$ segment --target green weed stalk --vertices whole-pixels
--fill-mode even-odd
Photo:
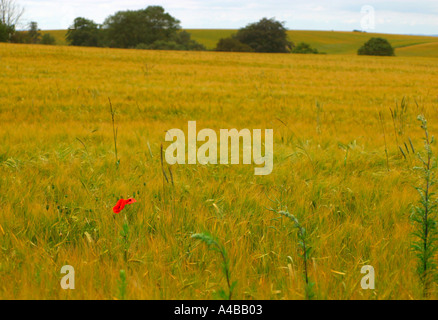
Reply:
[[[200,233],[196,234],[192,234],[191,238],[200,240],[206,244],[212,250],[220,253],[222,260],[222,270],[225,276],[227,284],[228,290],[227,294],[222,288],[219,292],[219,296],[224,299],[231,300],[234,289],[238,281],[231,282],[230,262],[228,258],[227,253],[223,245],[216,239],[211,235],[207,233]]]
[[[437,182],[435,175],[435,171],[437,167],[437,159],[434,157],[431,146],[434,141],[434,137],[429,136],[426,119],[421,115],[417,117],[421,123],[421,127],[425,132],[424,143],[425,155],[417,153],[422,165],[413,169],[419,171],[423,182],[423,186],[415,187],[419,194],[420,199],[414,207],[411,216],[411,220],[415,227],[413,235],[416,240],[412,243],[412,248],[418,259],[417,271],[423,288],[423,296],[426,298],[430,296],[431,283],[436,279],[436,267],[435,256],[438,248],[436,244],[438,235],[436,218],[437,200],[433,189]]]

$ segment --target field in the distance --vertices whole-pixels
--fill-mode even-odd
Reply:
[[[412,153],[401,154],[399,147],[411,139],[416,152],[423,149],[423,133],[415,116],[423,112],[428,118],[431,134],[437,134],[438,59],[417,57],[363,57],[351,55],[248,54],[205,52],[178,52],[0,44],[0,218],[0,299],[211,299],[226,285],[219,255],[190,237],[193,233],[208,231],[219,239],[228,252],[232,281],[237,281],[234,299],[304,299],[303,262],[292,222],[265,209],[276,205],[268,199],[276,199],[298,218],[307,231],[312,250],[308,269],[317,299],[418,299],[422,297],[414,253],[410,250],[412,226],[409,220],[412,204],[419,200],[414,186],[422,184],[413,168],[418,162]],[[188,120],[196,120],[198,129],[274,128],[274,170],[270,176],[254,176],[253,165],[172,165],[173,186],[163,178],[159,151],[167,129],[180,128],[186,132]],[[362,265],[372,265],[376,272],[376,290],[363,290],[360,285]],[[62,265],[74,266],[76,274],[76,289],[64,291],[60,286]],[[108,97],[116,111],[115,124],[118,130],[117,148],[120,165],[116,168],[113,135]],[[112,208],[120,197],[134,197],[138,200],[115,217]],[[393,121],[390,112],[405,96],[408,109]],[[120,275],[121,269],[126,271],[126,282]],[[378,121],[381,111],[384,126]]]
[[[312,31],[292,30],[288,31],[289,39],[296,44],[303,42],[309,43],[313,47],[328,54],[356,54],[357,50],[368,40],[372,37],[382,37],[387,39],[395,49],[396,56],[423,56],[438,57],[438,37],[388,34],[365,33],[357,32],[325,31]],[[204,45],[210,50],[214,49],[219,39],[230,36],[238,30],[229,29],[186,29],[191,34],[193,39]],[[51,33],[56,39],[58,45],[66,45],[65,34],[66,30],[48,30],[41,33]]]

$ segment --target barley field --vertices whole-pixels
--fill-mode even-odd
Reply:
[[[308,286],[303,276],[305,266],[315,299],[422,299],[422,285],[416,272],[417,258],[411,248],[413,227],[410,217],[413,207],[420,199],[414,187],[423,185],[421,177],[413,168],[420,165],[415,153],[424,151],[423,132],[416,115],[424,114],[431,135],[438,133],[438,59],[431,57],[371,57],[351,55],[308,55],[156,51],[28,45],[0,44],[0,299],[219,299],[221,290],[228,291],[221,256],[194,234],[209,233],[226,251],[230,281],[234,282],[233,299],[308,299]],[[196,120],[198,129],[274,129],[274,168],[270,175],[254,176],[254,165],[168,165],[161,162],[161,147],[166,148],[165,134],[168,129],[179,128],[186,132],[189,120]],[[366,264],[375,268],[375,290],[361,289],[361,268]],[[71,265],[75,271],[75,290],[63,290],[60,285],[63,265]],[[279,212],[291,213],[306,232],[306,245],[312,249],[305,262],[295,222]],[[137,199],[117,215],[112,210],[119,198]],[[435,283],[428,298],[438,298]]]

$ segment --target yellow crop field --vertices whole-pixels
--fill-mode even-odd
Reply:
[[[235,284],[232,299],[307,299],[310,291],[315,299],[423,299],[423,288],[416,270],[418,261],[412,249],[414,227],[410,219],[412,208],[421,200],[414,187],[425,185],[421,174],[412,168],[422,165],[415,153],[424,153],[424,132],[416,115],[423,114],[427,120],[430,136],[438,134],[438,59],[431,57],[376,57],[349,55],[305,55],[131,50],[54,46],[0,44],[0,299],[217,299],[222,290],[229,291],[222,257],[193,234],[210,233],[226,252],[230,281]],[[167,164],[160,155],[172,143],[165,140],[167,130],[177,128],[187,133],[189,121],[196,121],[197,129],[273,129],[273,169],[270,175],[254,175],[254,164]],[[64,265],[75,267],[75,290],[62,290],[60,283]],[[375,290],[361,288],[362,266],[373,266],[375,273]],[[137,202],[128,205],[117,215],[112,209],[120,198],[135,198]],[[309,255],[303,256],[300,234],[304,236]],[[433,283],[429,298],[438,298],[437,287]],[[438,154],[437,146],[432,142],[432,152]],[[294,215],[300,227],[286,215]]]

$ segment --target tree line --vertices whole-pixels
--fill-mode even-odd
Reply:
[[[132,10],[120,11],[110,16],[100,25],[89,19],[81,17],[76,18],[67,33],[66,38],[71,45],[84,46],[148,49],[171,50],[206,50],[205,46],[192,39],[189,33],[181,30],[180,21],[173,17],[160,6],[150,6],[145,9],[133,11]],[[304,42],[296,46],[288,39],[287,30],[282,22],[271,19],[264,18],[257,22],[252,23],[243,28],[239,29],[237,33],[228,38],[219,39],[215,51],[243,52],[298,53],[319,53]]]
[[[81,17],[75,19],[72,26],[67,30],[66,39],[71,45],[78,46],[88,46],[118,48],[154,49],[169,50],[207,50],[204,46],[192,39],[189,33],[181,30],[180,21],[175,18],[168,13],[160,6],[149,6],[145,9],[120,11],[106,18],[103,24],[99,25],[92,20]]]
[[[206,50],[205,46],[192,39],[189,33],[181,30],[180,21],[169,14],[160,6],[149,6],[145,9],[120,11],[106,18],[103,24],[99,25],[92,20],[81,17],[76,18],[67,32],[66,39],[71,45],[82,46],[147,49],[172,50]],[[243,28],[239,29],[237,33],[228,38],[219,39],[215,51],[243,52],[298,53],[319,53],[304,42],[296,46],[288,39],[287,30],[282,22],[271,19],[264,18],[257,22],[252,23]]]
[[[119,11],[107,17],[101,25],[90,19],[82,17],[77,17],[67,31],[66,40],[70,45],[77,46],[170,50],[206,50],[205,46],[192,39],[190,34],[181,28],[180,21],[168,13],[160,6],[149,6],[144,9]],[[237,33],[228,38],[220,39],[214,51],[261,52],[278,52],[317,53],[317,49],[312,49],[308,44],[301,44],[296,46],[289,40],[283,23],[272,19],[263,18],[258,22],[250,24],[243,28],[239,29]],[[2,21],[0,25],[0,42],[26,43],[37,44],[55,44],[55,39],[48,33],[42,35],[36,22],[29,23],[27,31],[15,31],[15,25],[19,17],[13,21],[6,22]],[[14,2],[14,0],[0,0],[0,3],[4,1]]]
[[[180,21],[168,13],[160,6],[149,6],[144,9],[119,11],[107,17],[101,25],[92,20],[82,17],[77,17],[66,33],[66,40],[70,45],[77,46],[146,49],[157,50],[192,50],[197,51],[206,50],[205,46],[192,39],[190,34],[181,28]],[[248,24],[229,37],[220,39],[214,51],[240,52],[283,53],[292,53],[315,54],[321,53],[307,43],[302,42],[296,45],[288,39],[287,30],[283,23],[273,19],[264,18],[259,21]],[[48,33],[42,35],[36,22],[29,23],[27,31],[15,31],[15,26],[22,15],[24,11],[16,5],[14,0],[0,0],[0,42],[28,43],[33,44],[55,44],[55,38]],[[393,55],[394,51],[385,39],[373,38],[357,51],[359,55]]]

